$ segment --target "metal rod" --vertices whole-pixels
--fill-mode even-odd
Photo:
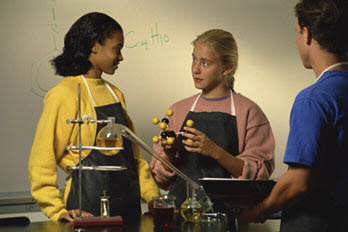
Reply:
[[[155,152],[148,146],[130,130],[130,129],[123,125],[119,124],[114,124],[119,126],[122,132],[122,135],[134,142],[145,150],[157,159],[159,160],[166,165],[179,176],[189,183],[196,189],[202,187],[178,169],[172,164],[168,161],[159,155]]]
[[[82,122],[81,113],[81,85],[82,84],[78,83],[78,119],[80,123],[78,124],[79,126],[79,212],[79,218],[82,218],[82,188],[81,184],[82,178],[82,165],[81,161],[82,159],[82,154],[81,133],[81,120]]]
[[[127,168],[123,166],[84,166],[83,165],[82,170],[88,170],[105,171],[119,171],[126,170]],[[80,168],[81,167],[73,166],[67,166],[66,170],[79,170]]]
[[[122,150],[125,148],[121,147],[105,147],[89,146],[83,146],[85,145],[77,146],[72,146],[68,145],[67,147],[66,145],[66,150],[77,150],[81,148],[83,150],[98,150],[109,151],[118,150]]]

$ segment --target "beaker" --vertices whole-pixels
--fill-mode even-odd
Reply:
[[[174,196],[166,195],[162,196],[157,196],[153,197],[153,217],[154,231],[169,231],[173,229],[174,225],[174,216],[175,198]]]
[[[210,231],[219,232],[226,232],[227,228],[227,218],[226,214],[222,213],[203,213],[199,220],[200,227],[200,231],[203,232],[212,232]]]

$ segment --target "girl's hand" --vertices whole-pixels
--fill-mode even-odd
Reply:
[[[70,210],[67,212],[63,213],[60,215],[58,220],[61,221],[66,221],[73,222],[73,218],[74,219],[80,216],[80,210],[78,209],[73,209],[75,210]],[[93,216],[92,214],[85,211],[82,211],[82,217],[86,217]]]
[[[202,154],[202,155],[212,157],[213,153],[217,146],[211,139],[202,132],[197,129],[190,127],[184,127],[184,130],[189,132],[191,133],[182,132],[182,136],[186,137],[187,139],[182,140],[182,142],[185,146],[185,149],[190,152],[194,152]]]
[[[148,212],[143,213],[146,214],[151,214],[152,215],[154,211],[153,204],[153,200],[150,200],[148,203]]]
[[[166,141],[168,140],[161,137],[161,141],[160,139],[161,145],[165,153],[169,159],[170,162],[174,159],[177,153],[178,148],[179,146],[178,142],[178,138],[175,134],[175,139],[173,143],[171,144],[170,144]],[[170,131],[167,127],[166,131]]]

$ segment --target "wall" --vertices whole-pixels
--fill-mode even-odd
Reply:
[[[48,61],[61,52],[64,36],[68,29],[76,19],[87,12],[100,11],[112,16],[123,26],[125,34],[124,60],[114,75],[105,77],[124,91],[129,112],[136,126],[138,135],[151,146],[151,137],[157,134],[159,129],[151,124],[151,119],[155,116],[162,117],[169,106],[176,101],[199,92],[193,86],[190,69],[192,48],[191,42],[199,33],[212,28],[221,28],[232,32],[238,42],[240,58],[236,78],[236,90],[258,103],[270,120],[276,140],[276,169],[272,177],[276,178],[286,171],[286,166],[282,162],[288,131],[288,119],[292,103],[297,93],[315,80],[312,72],[304,69],[298,57],[295,41],[295,34],[296,21],[292,10],[296,0],[221,0],[217,1],[191,0],[162,1],[158,0],[68,0],[1,0],[0,5],[1,50],[2,58],[0,65],[2,80],[0,89],[2,110],[0,116],[1,123],[0,192],[29,191],[29,184],[27,173],[27,164],[35,131],[43,106],[43,97],[50,88],[60,81],[61,77],[56,77]],[[62,188],[64,175],[60,175],[59,183]],[[149,160],[148,154],[143,155]]]

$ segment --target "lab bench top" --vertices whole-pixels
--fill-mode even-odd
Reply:
[[[74,227],[73,223],[61,222],[45,221],[43,222],[32,222],[28,225],[24,226],[0,226],[0,231],[13,232],[53,232],[78,232],[78,230]],[[151,215],[142,215],[138,222],[125,223],[121,226],[95,227],[87,227],[82,230],[88,232],[90,231],[97,232],[149,232],[154,231],[153,226],[153,220]],[[280,225],[280,220],[269,220],[262,224],[246,223],[239,223],[239,232],[278,232]],[[180,232],[193,231],[191,230],[187,230],[184,224],[176,225],[176,226],[173,232]]]

